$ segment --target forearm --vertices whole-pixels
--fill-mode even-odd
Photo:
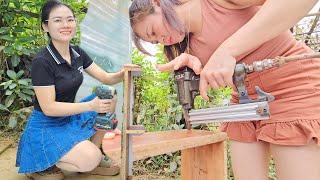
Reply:
[[[121,82],[124,76],[124,71],[123,69],[119,71],[114,73],[110,73],[105,71],[97,65],[94,63],[86,69],[85,70],[87,73],[96,79],[105,84],[109,84],[110,85],[115,84]]]
[[[234,58],[253,49],[257,47],[265,42],[274,38],[278,35],[292,27],[303,17],[310,11],[312,7],[316,4],[317,0],[267,0],[261,7],[261,8],[252,19],[231,36],[225,41],[221,45],[218,49],[223,49],[229,51]]]
[[[113,85],[111,84],[116,84],[122,81],[124,76],[124,71],[122,70],[114,73],[110,73],[104,72],[106,74],[102,76],[103,78],[102,77],[101,82],[105,83],[103,84],[108,84]]]
[[[41,108],[44,114],[48,116],[60,117],[63,116],[68,116],[85,112],[89,111],[93,111],[93,109],[89,102],[75,103],[58,102],[55,102],[41,106]]]

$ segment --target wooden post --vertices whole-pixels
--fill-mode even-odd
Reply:
[[[137,76],[140,75],[141,70],[139,66],[135,65],[125,65],[124,70],[125,70],[124,77],[124,118],[122,123],[121,144],[121,169],[120,176],[121,180],[126,180],[131,179],[132,173],[133,154],[132,153],[132,137],[133,133],[141,133],[141,131],[137,132],[136,131],[132,132],[130,131],[133,131],[129,128],[132,127],[132,109],[133,82],[133,76]]]
[[[210,144],[206,145],[187,149],[181,151],[182,157],[181,174],[182,180],[227,180],[227,175],[226,156],[226,152],[224,146],[225,146],[224,142],[218,142],[220,143]]]
[[[126,180],[128,176],[129,161],[127,160],[128,156],[128,152],[129,152],[127,147],[129,146],[129,136],[126,132],[127,129],[129,125],[129,101],[130,97],[129,93],[129,89],[128,85],[130,84],[130,78],[131,74],[130,72],[126,70],[125,72],[124,79],[124,118],[122,124],[122,132],[121,137],[122,135],[121,148],[121,173],[120,171],[121,180]]]

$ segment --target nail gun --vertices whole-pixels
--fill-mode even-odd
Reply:
[[[248,94],[245,84],[246,75],[253,72],[257,72],[274,67],[278,67],[288,62],[293,61],[312,58],[320,58],[320,53],[313,53],[311,54],[306,54],[287,57],[277,57],[274,59],[265,59],[261,61],[256,61],[252,64],[248,65],[244,63],[236,64],[233,77],[234,84],[238,92],[239,100],[239,104],[233,104],[226,106],[194,110],[194,100],[197,95],[199,95],[199,86],[200,76],[195,74],[192,69],[185,67],[176,70],[174,76],[178,89],[178,99],[183,108],[183,115],[185,119],[187,129],[191,129],[191,125],[215,122],[247,121],[264,120],[269,119],[270,115],[268,102],[273,101],[275,97],[270,94],[265,92],[256,86],[257,99],[251,99]]]

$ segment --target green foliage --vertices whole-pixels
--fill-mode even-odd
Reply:
[[[0,15],[1,19],[0,24],[0,51],[4,51],[3,52],[6,58],[4,58],[9,68],[14,68],[18,66],[21,61],[21,56],[29,56],[35,54],[40,47],[44,46],[47,42],[45,35],[41,28],[40,15],[40,10],[45,1],[46,0],[39,0],[33,1],[29,0],[6,0],[0,2]],[[80,21],[84,16],[84,12],[86,5],[86,0],[77,1],[73,1],[69,0],[65,2],[71,5]],[[75,42],[79,42],[79,38],[76,38]]]
[[[46,0],[4,0],[0,2],[0,82],[0,116],[4,117],[0,124],[0,129],[3,130],[8,125],[12,126],[16,124],[16,128],[20,128],[19,123],[20,122],[14,123],[12,119],[25,121],[27,119],[21,115],[19,111],[20,109],[31,105],[32,97],[34,93],[31,86],[30,79],[31,60],[38,50],[47,44],[48,40],[45,33],[41,30],[40,15],[40,9]],[[87,3],[86,0],[80,0],[76,1],[70,0],[63,1],[69,4],[74,10],[79,23],[85,15]],[[73,43],[78,44],[80,37],[80,31],[78,30],[76,38],[74,38]]]
[[[21,61],[21,55],[29,56],[35,53],[38,47],[46,43],[45,42],[40,28],[40,26],[38,18],[40,9],[43,2],[41,1],[26,1],[12,0],[8,1],[2,1],[0,9],[2,15],[0,25],[0,43],[3,49],[3,52],[5,56],[3,60],[7,63],[7,68],[14,68],[18,66]]]
[[[156,156],[142,160],[134,162],[134,175],[138,175],[145,174],[148,172],[148,174],[152,174],[156,176],[164,175],[167,177],[172,177],[176,180],[178,176],[179,178],[179,170],[181,166],[181,153],[179,152],[175,152],[177,153],[172,153]]]
[[[148,57],[134,49],[131,59],[134,64],[140,65],[142,69],[142,73],[140,77],[134,80],[135,86],[135,97],[134,118],[138,124],[143,124],[148,131],[159,131],[173,129],[181,129],[183,125],[179,125],[179,123],[182,118],[182,112],[178,100],[173,77],[171,73],[160,73],[155,68],[155,64],[161,64],[166,62],[160,47],[157,54],[152,58]],[[153,157],[143,160],[135,162],[134,171],[134,175],[143,174],[146,172],[157,175],[164,174],[167,176],[177,177],[179,173],[180,161],[180,153],[178,152],[171,154],[167,154]]]
[[[277,179],[276,175],[276,171],[275,164],[274,160],[271,158],[269,162],[269,180],[276,180]]]
[[[135,49],[132,54],[132,60],[134,64],[139,64],[142,68],[142,73],[141,77],[135,80],[135,105],[134,116],[138,124],[143,124],[148,131],[155,131],[172,129],[177,127],[175,124],[181,120],[182,116],[181,111],[181,107],[178,102],[176,93],[172,74],[168,73],[160,73],[155,70],[155,63],[164,63],[165,59],[160,51],[156,55],[153,60],[146,60],[146,56],[142,54]]]
[[[213,89],[209,89],[208,92],[209,101],[204,100],[201,96],[197,96],[194,103],[195,109],[208,108],[225,105],[229,104],[231,97],[232,89],[231,87],[227,87],[225,88]]]
[[[5,82],[1,83],[0,86],[2,86],[4,90],[6,98],[5,99],[4,104],[6,108],[10,108],[12,106],[15,108],[19,107],[18,103],[22,101],[23,102],[32,102],[32,95],[33,97],[34,93],[32,90],[31,84],[31,80],[26,78],[22,78],[23,76],[24,71],[21,70],[17,73],[11,70],[7,70],[7,74],[8,78]]]

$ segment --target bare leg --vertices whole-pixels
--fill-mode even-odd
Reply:
[[[236,180],[267,180],[268,178],[268,172],[269,152],[269,144],[265,142],[244,143],[242,142],[235,141],[231,141],[231,157],[233,170],[235,177]]]
[[[85,172],[90,171],[97,167],[102,159],[102,155],[100,151],[95,144],[87,140],[86,140],[79,143],[74,147],[65,155],[64,155],[56,165],[59,168],[67,171],[76,172]]]
[[[99,148],[101,147],[102,141],[104,136],[106,132],[104,131],[96,131],[96,134],[95,132],[94,137],[93,135],[91,139],[92,143],[93,143]]]
[[[275,161],[276,168],[277,172],[277,176],[278,180],[320,180],[320,146],[315,144],[313,141],[309,144],[304,146],[285,146],[270,144],[271,153]]]

